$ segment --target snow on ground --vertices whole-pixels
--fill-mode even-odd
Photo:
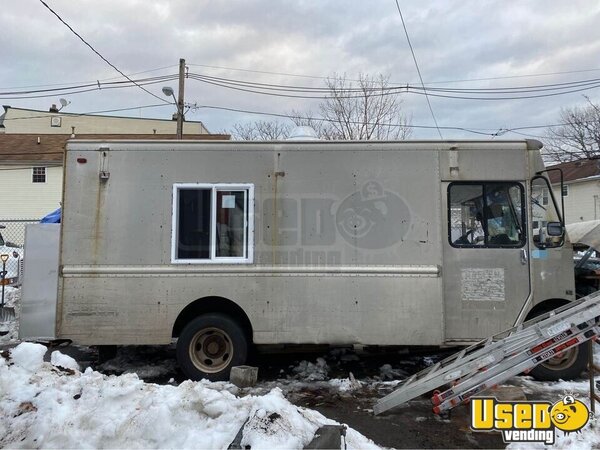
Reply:
[[[573,395],[584,403],[589,407],[589,380],[587,376],[579,380],[573,381],[542,382],[536,380],[529,376],[520,376],[513,379],[514,384],[521,386],[527,395],[538,395],[542,392],[547,398],[549,394],[557,400],[566,395]],[[579,433],[575,433],[565,434],[561,431],[557,431],[556,440],[553,446],[547,446],[541,443],[535,444],[531,443],[515,444],[511,444],[506,447],[512,450],[519,449],[540,449],[555,448],[569,450],[581,450],[596,449],[600,448],[600,421],[597,417],[591,419],[588,425]],[[594,359],[596,362],[600,361],[600,344],[593,345],[594,351]],[[600,381],[600,376],[595,376],[596,386]]]
[[[328,376],[329,368],[324,358],[317,358],[316,363],[312,363],[308,361],[301,361],[297,366],[292,369],[295,374],[300,378],[304,379],[307,381],[321,381],[326,380]]]
[[[600,424],[597,418],[591,421],[579,432],[565,434],[561,431],[557,431],[554,445],[546,445],[542,443],[514,443],[510,444],[505,448],[512,450],[549,449],[574,450],[590,450],[600,448]]]
[[[312,361],[300,361],[282,370],[278,377],[262,381],[253,388],[241,390],[228,383],[192,382],[186,381],[177,386],[172,377],[166,386],[147,383],[139,379],[164,380],[177,375],[176,362],[165,350],[158,352],[156,348],[120,348],[117,357],[98,367],[104,374],[88,368],[82,373],[74,359],[58,351],[51,352],[50,362],[42,362],[47,349],[37,344],[22,343],[0,357],[0,447],[23,448],[58,447],[72,448],[125,447],[150,448],[166,447],[225,448],[232,442],[241,426],[245,424],[242,444],[258,448],[301,448],[311,440],[315,430],[322,425],[336,423],[313,410],[294,406],[287,399],[294,401],[305,395],[326,402],[328,398],[355,396],[377,397],[390,391],[402,378],[419,369],[415,364],[432,364],[436,358],[405,359],[400,363],[375,366],[375,372],[357,379],[348,370],[361,369],[360,357],[346,349],[332,349],[329,354]],[[586,378],[579,381],[539,382],[530,377],[514,377],[509,383],[523,388],[524,392],[533,397],[557,397],[571,393],[583,399],[588,394],[589,384]],[[581,432],[564,436],[558,431],[555,448],[577,449],[600,448],[600,424],[596,421],[594,429],[590,424]],[[378,448],[375,444],[350,428],[347,433],[348,448]],[[3,325],[8,335],[0,336],[0,346],[18,344],[18,320]],[[20,289],[7,288],[4,295],[8,306],[14,307],[18,319]],[[536,444],[512,445],[508,448],[532,448]],[[600,362],[600,345],[595,345],[595,359]],[[355,361],[350,367],[339,363]],[[417,417],[416,422],[425,421],[426,417]]]
[[[177,386],[144,383],[136,374],[106,376],[89,368],[82,372],[62,365],[71,365],[70,358],[55,351],[52,358],[57,366],[43,361],[46,348],[38,344],[24,343],[0,355],[0,390],[2,397],[0,404],[0,447],[29,448],[227,448],[245,423],[242,444],[255,448],[302,448],[312,440],[315,431],[322,425],[335,423],[313,410],[294,406],[285,399],[280,389],[275,388],[265,395],[238,397],[239,390],[233,384],[186,381]],[[374,443],[352,429],[347,429],[347,448],[378,449]]]

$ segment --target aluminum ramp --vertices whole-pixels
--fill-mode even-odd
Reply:
[[[443,386],[439,391],[435,391],[431,399],[436,414],[449,410],[470,398],[520,373],[528,371],[559,353],[592,339],[600,335],[600,291],[599,291],[498,334],[481,341],[435,364],[403,381],[396,390],[378,401],[374,406],[374,414],[377,415]]]

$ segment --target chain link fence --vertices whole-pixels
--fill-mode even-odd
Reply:
[[[28,224],[39,223],[39,219],[0,219],[0,233],[5,241],[5,245],[12,246],[23,247],[25,238],[25,226]],[[1,228],[2,225],[6,228]]]

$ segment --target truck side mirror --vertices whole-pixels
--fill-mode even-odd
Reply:
[[[555,237],[562,236],[564,231],[561,222],[548,222],[546,227],[547,231],[547,235]]]

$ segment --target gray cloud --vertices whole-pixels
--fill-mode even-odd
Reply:
[[[393,82],[415,84],[418,80],[394,0],[269,1],[265,0],[196,1],[88,0],[53,0],[50,5],[108,59],[127,74],[165,66],[172,66],[148,75],[175,73],[179,57],[185,57],[192,72],[256,82],[321,86],[319,79],[257,74],[191,66],[198,64],[322,76],[345,72],[351,79],[362,73],[389,75]],[[448,83],[453,80],[520,75],[600,68],[599,3],[591,0],[472,1],[442,0],[423,2],[413,0],[400,2],[425,82],[448,81],[447,86],[474,88],[553,83],[600,77],[600,72],[482,81]],[[1,43],[0,86],[4,92],[8,87],[76,82],[117,77],[117,73],[90,51],[37,1],[4,0],[0,13]],[[543,99],[486,102],[431,98],[440,125],[493,129],[556,122],[561,107],[583,103],[583,97],[577,93]],[[316,108],[315,101],[262,96],[238,92],[189,80],[186,85],[186,101],[236,108],[280,112]],[[69,96],[73,113],[157,103],[156,99],[135,88]],[[204,109],[188,113],[188,119],[201,120],[214,132],[229,128],[236,122],[254,119],[248,115]],[[406,95],[405,108],[415,124],[433,124],[424,97]],[[46,110],[57,98],[2,100],[3,104]],[[155,117],[169,117],[173,111],[168,107],[142,112]],[[436,137],[435,131],[416,131],[413,137]],[[461,132],[445,132],[445,137],[475,137]],[[149,88],[159,96],[161,84]],[[597,100],[597,89],[585,92]]]

